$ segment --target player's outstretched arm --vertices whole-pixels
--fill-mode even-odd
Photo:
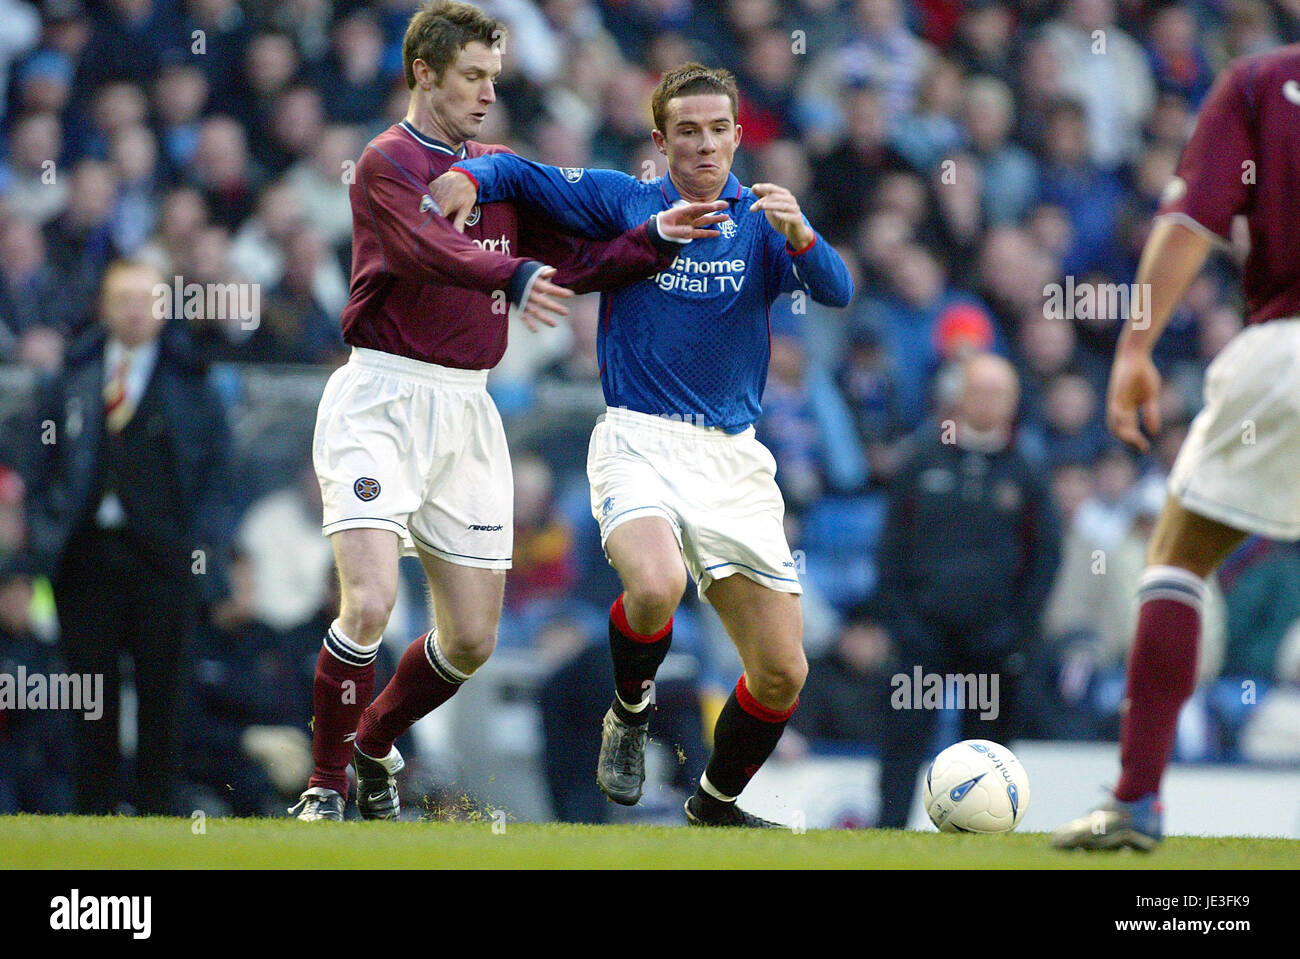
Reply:
[[[551,281],[535,286],[544,264],[530,259],[510,256],[481,248],[455,229],[430,201],[425,186],[381,152],[372,148],[363,152],[353,187],[353,210],[366,210],[365,225],[376,239],[386,271],[403,278],[492,292],[504,290],[512,305],[527,313],[530,320],[555,323],[546,319],[548,305],[541,300],[529,311],[529,294],[536,288],[538,296],[553,300],[563,296]]]
[[[595,239],[610,239],[636,224],[623,211],[623,201],[641,182],[624,173],[610,170],[553,167],[531,161],[510,152],[495,152],[458,162],[431,185],[431,195],[453,222],[462,221],[476,202],[518,201],[544,212],[567,231]]]
[[[1206,231],[1191,227],[1173,217],[1161,217],[1156,220],[1141,257],[1136,279],[1142,308],[1125,323],[1119,338],[1108,388],[1106,412],[1108,427],[1116,437],[1145,453],[1150,447],[1148,435],[1153,436],[1161,429],[1159,406],[1161,379],[1152,359],[1152,352],[1180,300],[1203,265],[1212,247],[1212,239]]]
[[[725,201],[680,206],[653,216],[646,223],[628,230],[612,240],[591,240],[575,236],[559,229],[545,217],[526,208],[519,211],[520,252],[556,266],[556,281],[580,293],[613,290],[648,277],[668,267],[683,245],[693,240],[713,238],[720,235],[714,225],[726,217],[718,211],[726,207]]]
[[[775,272],[774,288],[781,292],[789,292],[799,288],[806,290],[816,302],[833,307],[846,307],[853,297],[853,283],[847,267],[838,253],[816,233],[803,215],[796,199],[789,190],[771,183],[757,183],[751,189],[760,198],[751,205],[750,211],[762,211],[775,232],[769,243],[769,268]]]

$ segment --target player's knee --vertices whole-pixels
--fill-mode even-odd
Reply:
[[[675,611],[684,593],[686,585],[686,575],[684,569],[650,569],[633,578],[626,584],[624,605],[631,625],[636,629],[638,625],[652,629],[666,621]]]
[[[772,709],[783,710],[794,704],[807,679],[808,667],[806,659],[801,650],[794,654],[765,664],[747,674],[747,684],[750,688],[750,692],[758,702]]]
[[[363,590],[345,598],[341,604],[340,621],[343,630],[351,640],[362,645],[371,645],[379,641],[387,624],[395,599],[379,590]]]
[[[439,633],[439,646],[455,667],[463,672],[470,673],[474,672],[488,660],[494,651],[497,639],[497,622],[486,619],[458,625],[448,629],[441,629]]]

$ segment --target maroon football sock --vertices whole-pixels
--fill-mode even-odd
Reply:
[[[317,661],[313,694],[314,709],[312,752],[315,767],[308,786],[333,789],[346,798],[348,791],[347,768],[352,758],[353,736],[362,713],[373,692],[374,678],[374,660],[379,645],[367,649],[346,639],[335,622],[328,631]]]
[[[1161,778],[1172,754],[1180,708],[1195,690],[1201,606],[1205,589],[1204,581],[1183,569],[1165,566],[1148,568],[1139,583],[1140,608],[1135,640],[1127,668],[1127,710],[1121,722],[1121,776],[1114,795],[1120,801],[1132,801],[1159,790]]]
[[[379,760],[388,755],[396,739],[404,733],[417,721],[450,699],[460,688],[467,676],[450,665],[436,644],[435,633],[431,631],[410,644],[400,660],[396,673],[376,699],[364,711],[357,732],[357,747],[365,755]]]

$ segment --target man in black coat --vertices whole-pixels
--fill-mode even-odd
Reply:
[[[98,294],[99,323],[69,349],[62,372],[40,390],[24,463],[28,490],[29,550],[53,583],[61,631],[62,655],[71,673],[102,674],[105,702],[101,719],[74,718],[74,806],[81,813],[112,813],[129,794],[139,813],[170,813],[178,766],[176,745],[184,656],[201,603],[215,603],[228,593],[222,562],[229,439],[223,408],[193,352],[184,326],[166,322],[171,293],[153,266],[121,261],[107,268]],[[136,787],[127,794],[120,791],[118,726],[119,656],[131,658],[137,699]]]
[[[960,708],[961,737],[1006,741],[1016,733],[1017,689],[1059,561],[1060,532],[1047,481],[1010,444],[1019,400],[1018,379],[1010,363],[989,353],[969,357],[961,368],[961,388],[951,417],[922,428],[911,456],[895,479],[879,553],[880,598],[898,656],[881,743],[881,827],[905,827],[919,770],[931,752],[939,706]]]

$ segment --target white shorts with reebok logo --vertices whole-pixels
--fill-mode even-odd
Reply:
[[[802,593],[794,561],[784,533],[784,502],[775,481],[776,463],[771,453],[756,439],[753,426],[737,434],[653,415],[611,408],[594,428],[589,447],[588,470],[593,514],[600,525],[602,543],[625,521],[659,515],[671,524],[701,599],[714,581],[739,573],[776,592]]]
[[[350,360],[330,377],[319,405],[312,454],[323,497],[323,534],[354,528],[392,529],[400,536],[404,553],[413,554],[418,549],[458,565],[496,569],[510,568],[513,543],[513,486],[508,448],[499,414],[486,389],[486,371],[452,369],[378,351],[354,348]]]

